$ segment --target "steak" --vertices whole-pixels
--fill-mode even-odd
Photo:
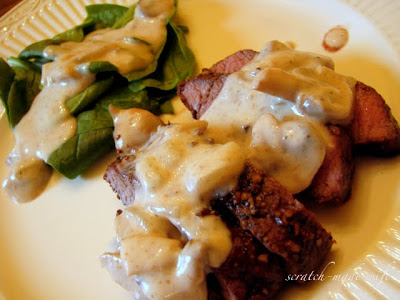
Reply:
[[[274,296],[284,284],[284,278],[289,274],[309,274],[320,266],[334,243],[331,234],[326,231],[317,220],[314,214],[306,209],[303,204],[295,199],[288,190],[261,170],[247,164],[239,178],[237,186],[227,195],[219,199],[214,199],[212,206],[213,212],[220,215],[230,230],[232,239],[232,249],[226,261],[218,268],[213,269],[207,277],[209,299],[268,299]],[[325,158],[310,187],[298,196],[314,198],[317,202],[343,202],[351,192],[351,183],[354,170],[353,143],[359,149],[378,155],[388,155],[397,153],[400,148],[399,127],[382,97],[371,88],[358,81],[355,91],[354,120],[349,128],[332,125],[327,125],[332,137],[332,144],[327,148]],[[239,70],[253,58],[257,53],[251,50],[242,50],[215,64],[209,69],[204,69],[200,75],[179,84],[178,93],[182,101],[197,119],[207,110],[219,93],[228,74]],[[134,203],[136,189],[140,184],[134,175],[134,155],[120,157],[108,167],[104,176],[123,203],[128,206]]]
[[[284,278],[289,274],[304,274],[317,269],[328,253],[333,243],[331,235],[323,229],[314,216],[281,185],[262,171],[247,164],[239,179],[238,185],[231,193],[220,199],[214,199],[212,206],[213,213],[220,215],[230,230],[233,245],[230,254],[221,267],[212,270],[213,274],[208,276],[209,294],[210,299],[233,299],[237,300],[246,299],[268,299],[274,296],[284,284]],[[135,157],[131,155],[120,157],[109,166],[104,176],[118,196],[125,204],[130,205],[134,203],[135,190],[139,184],[134,175],[133,161]]]
[[[400,129],[389,108],[382,97],[372,88],[358,81],[355,87],[354,114],[350,132],[344,127],[336,126],[329,126],[333,142],[327,150],[324,161],[308,189],[299,195],[300,199],[310,198],[318,203],[327,202],[341,203],[347,200],[351,192],[352,178],[354,172],[353,145],[356,150],[380,156],[396,154],[400,152]],[[248,63],[258,53],[250,50],[246,50],[237,52],[218,62],[209,69],[203,69],[202,73],[195,77],[182,82],[178,86],[178,94],[184,104],[192,114],[194,118],[199,119],[209,107],[218,95],[230,71],[235,72]]]
[[[226,79],[226,75],[222,74],[213,73],[207,70],[203,70],[203,72],[194,78],[178,84],[178,93],[183,103],[190,111],[195,119],[199,119],[205,112],[216,98],[221,90]]]
[[[221,200],[239,221],[240,227],[248,231],[264,245],[267,250],[281,257],[285,263],[285,271],[290,274],[310,274],[312,270],[316,270],[328,253],[333,243],[332,237],[320,224],[313,213],[307,210],[302,203],[293,198],[292,194],[279,183],[264,172],[248,164],[239,179],[238,185],[232,192]]]
[[[209,289],[216,291],[226,299],[244,300],[245,299],[269,299],[275,295],[284,284],[283,280],[285,275],[284,262],[282,258],[277,255],[270,252],[249,232],[240,227],[240,222],[230,210],[224,201],[220,199],[215,199],[212,204],[212,208],[222,219],[227,225],[231,233],[232,247],[230,254],[224,263],[218,268],[214,268],[212,272],[214,280],[209,282]]]
[[[214,64],[209,70],[212,73],[229,75],[230,74],[238,71],[245,65],[253,59],[258,53],[258,52],[251,50],[242,50],[237,52]],[[204,68],[203,72],[207,72],[208,70]]]
[[[381,95],[377,93],[374,89],[358,81],[355,88],[356,93],[354,109],[354,115],[351,127],[352,137],[357,149],[364,152],[375,155],[392,155],[400,153],[400,131],[398,123],[394,118],[389,107],[385,102]]]
[[[310,185],[306,190],[296,196],[303,201],[312,200],[319,202],[317,203],[330,202],[339,204],[348,199],[351,193],[352,186],[352,182],[355,166],[353,154],[352,140],[348,129],[341,126],[328,125],[328,128],[331,135],[331,144],[326,149],[325,157],[323,162]]]
[[[255,300],[269,299],[275,295],[284,284],[284,278],[289,274],[304,274],[312,270],[316,270],[323,260],[333,244],[332,236],[326,232],[311,213],[280,184],[263,172],[247,165],[241,175],[237,186],[233,191],[223,198],[214,200],[212,207],[214,213],[220,215],[231,231],[232,243],[232,248],[228,257],[221,267],[212,270],[212,274],[208,276],[209,299],[230,299],[240,300],[251,299]],[[125,204],[130,205],[134,203],[135,189],[139,184],[135,178],[132,163],[135,157],[132,155],[119,158],[109,166],[104,176],[118,196]]]
[[[216,63],[209,69],[203,69],[199,75],[178,84],[177,92],[185,106],[190,110],[195,119],[199,119],[201,116],[208,108],[221,91],[227,75],[238,71],[255,57],[258,53],[252,50],[243,50],[235,53]]]
[[[108,166],[103,178],[108,182],[113,190],[117,195],[124,205],[133,205],[135,198],[135,190],[139,184],[138,180],[135,178],[134,173],[133,162],[135,159],[135,155],[119,156],[115,161]]]
[[[229,256],[219,269],[213,269],[213,273],[217,282],[218,280],[219,292],[225,299],[245,300],[250,299],[269,299],[274,296],[279,289],[283,286],[284,272],[282,260],[279,256],[271,253],[248,232],[243,230],[239,227],[231,227],[232,248]]]
[[[351,125],[351,133],[353,142],[356,146],[356,148],[378,156],[396,154],[400,152],[400,132],[399,125],[393,116],[390,108],[380,94],[374,89],[361,82],[357,82],[355,88],[355,93],[353,119]],[[227,75],[240,70],[244,66],[259,53],[251,50],[243,50],[237,52],[218,62],[209,69],[203,69],[202,73],[195,77],[182,82],[178,86],[178,94],[182,101],[192,114],[194,118],[199,119],[219,94]]]

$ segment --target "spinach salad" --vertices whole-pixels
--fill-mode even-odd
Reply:
[[[173,109],[169,99],[175,95],[175,89],[178,83],[191,75],[194,67],[194,57],[186,42],[184,35],[187,29],[176,24],[172,19],[172,14],[167,20],[167,37],[161,50],[156,55],[157,59],[142,69],[121,75],[117,67],[107,61],[90,61],[86,67],[90,73],[95,74],[96,80],[82,92],[68,99],[65,104],[71,115],[75,117],[77,122],[77,127],[75,135],[66,141],[47,158],[46,163],[66,177],[72,179],[83,173],[96,161],[114,148],[113,133],[113,121],[108,109],[111,104],[120,109],[137,108],[145,109],[155,114],[172,113]],[[81,42],[88,34],[98,30],[109,28],[114,29],[122,28],[133,19],[136,6],[127,7],[111,4],[95,4],[86,6],[87,17],[81,24],[74,27],[49,39],[40,41],[28,46],[16,57],[11,57],[6,61],[0,58],[0,98],[4,106],[10,127],[14,129],[29,110],[33,101],[43,88],[41,84],[41,75],[43,66],[53,60],[44,54],[44,50],[47,46],[58,45],[67,42]],[[36,116],[41,119],[47,116]]]

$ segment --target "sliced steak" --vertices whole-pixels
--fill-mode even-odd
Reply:
[[[221,91],[227,75],[238,71],[258,54],[258,52],[251,50],[243,50],[235,53],[216,63],[209,69],[203,69],[201,73],[195,77],[187,80],[178,84],[177,92],[185,106],[189,109],[195,119],[199,119],[201,116],[208,108]]]
[[[232,249],[227,259],[220,268],[212,270],[218,287],[219,293],[226,299],[233,299],[237,300],[244,299],[271,299],[284,284],[283,280],[286,275],[283,259],[269,251],[249,232],[240,227],[240,222],[223,201],[217,199],[212,203],[212,208],[216,214],[220,216],[230,229],[232,242]],[[210,285],[215,289],[216,283]]]
[[[242,67],[252,60],[258,53],[258,52],[251,50],[241,50],[229,56],[213,65],[209,70],[211,72],[217,74],[223,74],[228,75],[235,72],[239,71]],[[206,68],[203,72],[208,70]]]
[[[340,126],[329,125],[328,128],[331,134],[331,145],[327,147],[324,160],[320,168],[314,178],[310,186],[304,191],[298,195],[299,199],[306,201],[310,199],[317,201],[318,203],[329,202],[340,204],[347,200],[351,194],[352,182],[355,166],[354,161],[351,136],[347,128]]]
[[[238,220],[222,202],[217,200],[214,204],[212,208],[215,213],[219,214],[227,224],[231,232],[232,242],[233,246],[227,259],[220,268],[212,270],[212,274],[207,275],[208,294],[208,298],[214,300],[229,299],[227,300],[268,299],[274,296],[283,285],[283,280],[286,275],[283,262],[281,258],[267,250],[252,234],[241,228]],[[109,166],[104,177],[110,184],[113,189],[124,204],[129,205],[133,204],[135,199],[135,190],[139,184],[135,178],[133,164],[135,157],[131,156],[120,157]]]
[[[206,278],[207,284],[207,291],[208,293],[207,300],[224,300],[224,298],[222,295],[221,287],[214,273],[209,273]]]
[[[250,299],[271,299],[283,285],[285,274],[283,267],[282,259],[266,250],[264,246],[249,233],[243,230],[239,227],[230,228],[232,239],[232,249],[227,259],[220,268],[212,270],[220,286],[220,292],[225,299],[245,300]]]
[[[354,143],[359,150],[376,155],[392,155],[400,152],[400,131],[398,123],[394,118],[389,107],[385,102],[381,95],[377,93],[374,89],[358,81],[355,88],[356,92],[355,95],[354,116],[351,128]]]
[[[265,246],[267,250],[284,258],[286,271],[291,274],[308,274],[312,271],[317,269],[325,258],[333,243],[332,236],[320,224],[313,213],[309,212],[300,202],[293,198],[289,191],[276,181],[268,176],[262,171],[248,165],[240,176],[238,185],[232,193],[221,200],[238,219],[242,228],[247,230]]]
[[[391,155],[400,153],[400,134],[399,125],[392,115],[390,109],[386,104],[383,98],[372,88],[358,81],[355,88],[354,116],[351,126],[350,137],[345,129],[337,126],[330,126],[333,142],[333,146],[327,149],[326,157],[320,169],[317,173],[310,187],[300,195],[301,199],[310,198],[320,203],[325,202],[343,203],[348,198],[351,192],[352,178],[354,171],[354,163],[352,151],[352,142],[356,147],[356,149],[376,155]],[[200,75],[179,84],[178,94],[187,108],[191,111],[194,118],[199,119],[204,112],[208,109],[221,90],[228,74],[239,70],[258,53],[250,50],[245,50],[237,52],[218,62],[209,69],[204,69]]]
[[[238,187],[231,193],[222,199],[215,199],[212,209],[223,218],[231,231],[233,246],[228,258],[220,268],[212,270],[218,283],[209,282],[210,288],[210,297],[217,300],[220,294],[226,299],[267,299],[273,296],[283,284],[285,276],[289,273],[303,274],[316,269],[327,254],[332,244],[332,236],[326,232],[316,220],[313,214],[307,211],[301,203],[294,199],[284,187],[264,173],[247,165],[239,179]],[[139,184],[135,178],[132,163],[134,156],[128,156],[119,158],[109,166],[104,177],[110,184],[121,200],[128,205],[133,203],[135,190]]]
[[[193,78],[178,84],[177,92],[181,99],[183,103],[190,111],[195,119],[199,119],[201,116],[209,107],[218,95],[222,88],[226,78],[226,75],[213,73],[208,71],[204,71],[201,74]]]
[[[108,166],[103,178],[108,182],[113,190],[117,195],[124,205],[129,205],[133,204],[135,197],[135,190],[139,184],[137,180],[134,175],[133,162],[135,160],[135,156],[131,155],[117,157],[116,161],[115,161]]]
[[[398,123],[394,118],[389,107],[381,96],[373,88],[357,81],[355,89],[354,116],[351,126],[351,132],[353,141],[357,148],[375,155],[391,155],[400,153],[400,131]],[[251,50],[239,51],[216,63],[209,69],[204,69],[202,73],[195,77],[187,80],[179,84],[178,93],[186,107],[191,111],[194,117],[198,119],[206,110],[217,96],[222,87],[227,75],[238,70],[249,62],[258,53]]]

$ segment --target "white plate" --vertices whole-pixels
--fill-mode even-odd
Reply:
[[[348,45],[337,53],[331,55],[339,72],[352,76],[376,88],[386,99],[396,118],[400,121],[400,63],[400,35],[396,32],[400,26],[400,2],[396,0],[377,1],[373,0],[323,1],[305,0],[180,0],[177,20],[190,28],[188,40],[197,58],[199,68],[208,66],[238,49],[249,48],[259,50],[265,42],[274,39],[294,42],[298,49],[325,53],[321,45],[323,34],[336,24],[346,27],[351,35]],[[0,201],[0,298],[14,299],[129,299],[128,295],[110,279],[107,272],[101,268],[98,258],[113,235],[113,217],[120,204],[102,177],[106,164],[114,158],[110,155],[81,177],[72,181],[54,176],[49,188],[34,202],[24,205],[17,205],[11,202],[2,191]],[[341,207],[325,207],[317,211],[321,221],[337,240],[327,260],[323,279],[306,285],[289,287],[281,296],[288,299],[323,298],[341,299],[398,298],[400,294],[400,226],[400,157],[388,159],[358,158],[352,198]],[[46,0],[32,0],[24,2],[0,20],[0,55],[4,57],[15,55],[25,46],[37,40],[49,37],[78,23],[84,18],[84,5],[101,1],[75,0],[66,1]],[[0,121],[0,161],[4,161],[13,144],[13,138],[3,115]],[[7,174],[6,165],[0,164],[0,178]],[[129,4],[128,0],[106,2]]]

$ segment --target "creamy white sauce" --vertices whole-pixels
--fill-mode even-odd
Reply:
[[[298,193],[308,186],[321,165],[325,155],[325,142],[317,128],[314,128],[312,124],[303,120],[295,120],[284,122],[279,122],[272,114],[265,114],[260,117],[253,126],[252,134],[252,138],[249,150],[249,160],[255,165],[262,169],[267,171],[269,175],[285,185],[292,193]]]
[[[35,99],[30,110],[21,120],[14,130],[16,145],[8,160],[11,171],[8,177],[3,183],[3,187],[16,202],[26,202],[36,198],[45,187],[50,177],[48,170],[41,180],[34,180],[35,177],[40,177],[45,168],[45,163],[51,153],[74,135],[77,127],[76,120],[69,112],[65,105],[67,100],[85,90],[95,80],[95,76],[88,71],[88,63],[94,61],[108,61],[117,67],[119,72],[123,74],[143,69],[153,62],[166,40],[166,20],[173,12],[175,8],[173,0],[140,0],[137,4],[135,11],[134,19],[121,29],[107,29],[96,31],[90,34],[81,42],[68,42],[55,46],[48,46],[44,51],[45,55],[55,61],[44,65],[42,72],[42,83],[44,87]],[[29,172],[23,171],[28,168],[29,165]]]
[[[76,119],[69,112],[67,108],[64,104],[66,100],[79,93],[87,87],[92,81],[91,77],[82,77],[78,80],[72,80],[65,84],[57,82],[47,86],[40,92],[33,102],[29,112],[25,115],[14,129],[14,134],[16,143],[14,148],[7,161],[11,170],[9,176],[3,181],[3,187],[8,193],[13,200],[20,203],[29,201],[39,196],[46,186],[51,177],[52,169],[45,162],[49,155],[61,145],[75,134],[77,126]],[[25,171],[29,169],[29,173]]]
[[[156,131],[158,126],[162,124],[161,120],[150,112],[142,109],[134,108],[125,110],[121,110],[112,105],[108,108],[113,119],[114,127],[113,137],[114,136],[116,150],[120,153],[125,152],[130,153],[134,153],[136,149],[147,141],[150,137],[150,135]]]
[[[125,153],[134,153],[136,158],[130,168],[139,183],[135,193],[135,202],[118,216],[115,221],[117,236],[116,246],[101,257],[102,262],[117,282],[132,292],[137,299],[207,299],[205,277],[210,268],[220,266],[228,256],[231,248],[230,232],[220,218],[214,215],[201,216],[200,212],[210,208],[210,200],[224,195],[234,188],[246,160],[264,170],[283,184],[293,193],[300,192],[308,186],[321,165],[325,155],[325,148],[329,143],[329,134],[325,127],[325,123],[345,124],[350,120],[353,98],[354,79],[334,73],[332,59],[309,53],[295,51],[274,40],[251,62],[240,71],[228,76],[220,93],[199,121],[176,124],[164,125],[148,112],[136,109],[123,111],[111,107],[116,129],[114,136],[118,149]]]
[[[189,123],[159,126],[157,132],[135,152],[136,159],[133,166],[135,176],[140,183],[135,195],[135,203],[116,218],[116,231],[120,242],[117,251],[105,253],[102,257],[103,263],[113,275],[115,279],[123,285],[127,285],[131,282],[138,283],[142,293],[149,299],[207,299],[207,293],[205,277],[211,267],[218,267],[226,260],[231,248],[231,240],[229,230],[220,218],[214,215],[202,215],[202,210],[210,208],[210,200],[218,196],[223,196],[233,188],[244,165],[245,158],[236,143],[216,144],[207,134],[207,121],[194,121]],[[125,269],[125,276],[120,275],[118,267]],[[137,288],[134,283],[129,289],[134,290]],[[140,118],[135,111],[132,116]]]
[[[229,76],[218,96],[201,118],[209,123],[209,134],[218,142],[224,143],[235,140],[250,159],[289,189],[293,193],[297,193],[308,187],[324,159],[325,145],[329,143],[329,136],[325,127],[325,123],[347,124],[351,118],[353,102],[354,79],[333,72],[334,65],[330,58],[307,52],[296,51],[277,41],[269,42],[256,58],[239,71]]]

